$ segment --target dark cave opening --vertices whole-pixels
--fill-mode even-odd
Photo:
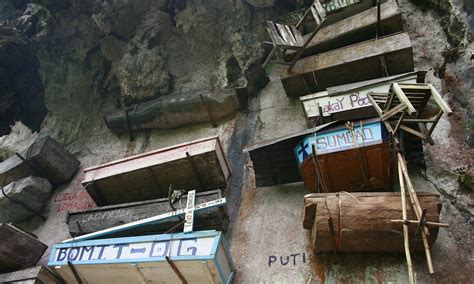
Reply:
[[[33,131],[39,131],[42,123],[47,113],[47,109],[44,100],[45,89],[38,71],[40,65],[33,48],[28,42],[16,37],[0,37],[0,136],[6,135],[10,133],[12,127],[16,121],[20,121]]]

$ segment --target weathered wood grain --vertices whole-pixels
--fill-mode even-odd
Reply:
[[[48,246],[39,241],[38,239],[27,233],[10,224],[0,223],[0,272],[10,272],[19,269],[33,266],[37,263]]]
[[[89,210],[69,212],[67,222],[69,227],[69,231],[72,236],[77,236],[97,231],[143,219],[186,207],[186,193],[179,201],[174,204],[175,210],[170,205],[167,198],[124,204],[100,207]],[[212,208],[195,213],[194,227],[198,230],[213,229],[220,231],[226,231],[228,223],[228,218],[226,206]],[[126,232],[127,236],[142,233],[164,233],[179,223],[183,218],[176,217],[150,226],[141,227],[131,231]],[[200,204],[209,201],[216,200],[223,197],[220,189],[197,193],[196,198],[196,204]],[[178,232],[182,225],[175,230]]]
[[[358,13],[329,25],[324,22],[324,27],[321,28],[306,48],[303,54],[304,57],[349,45],[371,39],[376,37],[376,29],[377,17],[375,8],[369,8]],[[381,5],[381,22],[383,26],[385,35],[402,32],[403,28],[401,14],[395,1],[388,1]],[[331,21],[331,15],[329,15],[326,20]],[[304,36],[305,41],[308,36]]]
[[[129,122],[131,131],[146,129],[167,129],[207,122],[214,124],[223,119],[236,113],[237,109],[246,109],[246,98],[240,98],[235,89],[219,89],[217,90],[199,90],[186,92],[173,95],[168,95],[149,101],[133,105],[126,109],[113,112],[104,117],[107,125],[114,132],[122,132],[129,131]]]
[[[424,71],[413,72],[386,77],[333,87],[328,88],[324,91],[300,97],[306,118],[309,127],[313,127],[321,121],[318,107],[321,107],[321,112],[325,121],[343,120],[354,120],[377,116],[377,114],[368,97],[368,93],[372,92],[377,93],[388,93],[392,82],[414,83],[420,81],[424,82]]]
[[[311,230],[311,242],[315,252],[327,252],[335,250],[334,244],[337,243],[336,251],[357,252],[404,252],[403,225],[390,222],[393,219],[400,219],[402,215],[402,210],[400,193],[395,192],[365,193],[355,193],[339,192],[341,193],[317,194],[310,194],[305,196],[304,228]],[[422,208],[427,209],[426,221],[439,222],[439,213],[441,209],[440,195],[436,194],[419,192],[417,194]],[[417,226],[409,225],[410,247],[417,251],[424,250],[421,238],[413,237]],[[429,240],[430,246],[436,240],[438,229],[431,226]],[[328,216],[333,220],[334,237],[328,222]],[[412,216],[413,212],[407,207],[408,216]]]
[[[63,281],[53,274],[53,273],[49,268],[41,266],[33,267],[5,274],[0,274],[0,283],[17,283],[28,284],[61,283],[65,283]]]
[[[279,66],[277,71],[280,75],[284,89],[288,97],[297,97],[324,90],[329,87],[388,76],[413,71],[414,69],[412,44],[407,33],[400,33],[359,43],[307,57],[301,59],[297,61],[292,71],[288,72],[285,67]],[[382,60],[386,64],[383,68]]]
[[[33,142],[26,152],[19,153],[26,161],[26,162],[16,155],[12,156],[0,164],[0,181],[4,181],[5,185],[15,180],[32,175],[42,177],[47,179],[55,186],[62,184],[70,180],[78,169],[80,162],[54,139],[48,136],[38,139]]]
[[[96,203],[100,206],[147,200],[168,196],[168,189],[171,184],[174,189],[181,189],[203,191],[219,188],[226,188],[228,178],[231,172],[226,156],[217,136],[206,138],[161,149],[115,161],[84,170],[85,177],[82,183]]]

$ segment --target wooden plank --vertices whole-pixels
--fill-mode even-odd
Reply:
[[[0,181],[4,181],[3,184],[6,185],[15,180],[33,175],[42,177],[47,179],[55,186],[62,184],[70,180],[77,171],[79,167],[80,162],[70,153],[55,140],[49,136],[37,139],[32,143],[26,151],[19,153],[21,157],[14,155],[0,163]]]
[[[228,178],[231,173],[227,159],[217,136],[206,138],[161,149],[104,164],[84,170],[85,176],[82,183],[99,206],[139,201],[164,197],[165,193],[156,190],[156,180],[159,184],[159,188],[168,188],[171,184],[174,189],[179,189],[203,191],[213,189],[226,187]],[[198,180],[192,166],[189,162],[186,153],[189,153],[199,175]],[[153,174],[148,170],[152,168]],[[204,186],[200,186],[200,180]]]
[[[431,94],[434,99],[443,112],[449,116],[453,113],[451,109],[444,99],[441,96],[435,88],[430,84],[429,83],[429,87],[431,91]]]
[[[386,63],[388,75],[398,74],[413,71],[414,67],[412,46],[409,37],[407,33],[400,33],[381,38],[377,40],[371,40],[329,51],[298,60],[290,73],[280,66],[277,71],[281,76],[283,86],[288,96],[293,97],[301,96],[306,94],[323,90],[328,87],[351,83],[380,77],[379,66],[379,57],[383,55]],[[319,79],[316,83],[314,77]],[[364,73],[359,71],[364,69]],[[306,89],[305,83],[308,84]]]
[[[313,124],[318,120],[319,114],[317,106],[319,103],[324,117],[330,117],[335,120],[353,120],[362,119],[375,116],[377,114],[368,97],[368,93],[372,92],[377,93],[386,93],[390,90],[391,82],[416,82],[417,72],[408,73],[382,78],[333,87],[331,87],[324,91],[300,97],[305,112],[305,116],[309,122],[308,126]],[[383,101],[387,100],[384,94]]]
[[[35,266],[40,259],[44,252],[48,247],[48,246],[39,241],[37,238],[29,234],[10,224],[2,223],[0,225],[0,272],[9,272],[23,268]]]
[[[319,53],[364,41],[375,37],[377,18],[373,10],[368,8],[366,10],[337,22],[329,25],[325,22],[331,22],[331,16],[326,17],[323,27],[319,30],[316,36],[311,40],[303,53],[303,57],[305,57]],[[403,31],[402,19],[401,14],[395,1],[388,1],[382,4],[381,15],[381,21],[387,35]],[[309,35],[304,35],[305,40],[309,39]]]
[[[404,252],[402,225],[391,223],[389,216],[402,216],[401,200],[400,193],[390,192],[368,193],[342,193],[314,194],[305,196],[305,210],[312,204],[318,204],[312,227],[313,231],[311,240],[315,253],[333,251],[333,244],[330,229],[327,222],[328,214],[333,217],[334,226],[338,243],[337,251],[358,252]],[[441,204],[439,195],[430,193],[418,193],[420,202],[424,208],[428,209],[427,221],[438,222]],[[419,238],[414,238],[415,226],[409,227],[410,247],[417,251],[423,250],[423,245]],[[430,228],[429,244],[433,244],[437,236],[438,228]],[[408,217],[413,213],[407,208]]]
[[[393,83],[391,88],[395,93],[400,101],[401,102],[405,105],[407,109],[407,113],[410,115],[411,115],[418,112],[416,110],[406,96],[403,91],[398,84],[399,83]]]
[[[120,224],[124,224],[172,211],[176,209],[184,209],[186,202],[186,195],[183,195],[174,205],[174,209],[170,206],[168,198],[123,204],[100,207],[89,210],[69,212],[67,222],[69,227],[69,231],[72,236],[76,236],[106,229]],[[213,208],[195,213],[195,228],[200,230],[214,229],[220,231],[227,231],[228,221],[227,206],[217,208]],[[147,226],[143,226],[134,230],[125,232],[129,236],[150,233],[165,233],[182,220],[178,217],[174,217],[169,220]],[[221,190],[211,190],[213,191],[198,192],[196,196],[196,203],[199,204],[218,199],[223,197]],[[122,236],[121,233],[113,236],[115,237]]]
[[[25,284],[29,283],[34,284],[39,283],[37,284],[44,283],[65,283],[61,279],[54,275],[52,271],[48,268],[43,266],[37,266],[35,267],[28,268],[21,270],[4,274],[0,274],[0,283],[20,283]]]

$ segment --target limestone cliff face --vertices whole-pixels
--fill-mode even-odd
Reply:
[[[124,105],[182,91],[229,87],[247,84],[254,96],[262,86],[260,65],[268,51],[262,43],[266,38],[264,20],[294,10],[301,1],[189,0],[2,0],[0,4],[0,160],[17,151],[24,149],[38,136],[51,135],[64,145],[81,160],[84,167],[173,144],[217,134],[221,136],[229,150],[230,160],[241,159],[237,165],[244,169],[242,154],[239,150],[251,138],[245,128],[259,128],[268,113],[286,129],[272,130],[273,137],[290,132],[299,118],[304,126],[299,103],[290,102],[276,112],[266,111],[282,102],[267,99],[259,110],[258,99],[253,99],[250,114],[241,114],[236,120],[226,121],[214,129],[206,125],[166,131],[145,131],[137,134],[135,141],[130,142],[127,135],[116,136],[109,131],[103,121],[103,115]],[[470,0],[399,0],[405,26],[413,42],[416,68],[430,70],[427,78],[449,102],[455,112],[451,118],[443,117],[434,133],[435,146],[426,147],[427,170],[422,173],[425,179],[444,195],[449,205],[444,213],[448,221],[454,222],[453,236],[458,248],[469,244],[461,238],[472,227],[473,213],[472,200],[474,172],[473,95],[474,65],[474,7]],[[249,170],[237,169],[241,179],[235,181],[236,186],[242,186],[242,170],[249,174]],[[457,215],[462,215],[465,222],[459,222]],[[49,236],[46,230],[38,235]]]
[[[1,56],[0,83],[2,87],[8,83],[8,88],[2,88],[0,110],[2,114],[0,135],[8,135],[15,124],[12,135],[2,137],[2,148],[13,151],[23,146],[12,141],[19,139],[28,140],[33,137],[18,137],[18,131],[34,137],[36,133],[30,134],[28,129],[34,132],[49,133],[67,145],[76,153],[84,150],[85,141],[93,139],[114,142],[104,127],[102,116],[110,110],[119,108],[126,104],[180,91],[241,85],[247,83],[252,89],[262,55],[263,19],[280,12],[281,8],[258,10],[244,1],[164,0],[160,1],[94,0],[79,1],[71,0],[9,1],[0,3],[0,46]],[[4,57],[20,65],[25,61],[31,70],[16,70],[4,61]],[[8,37],[23,44],[19,47],[7,49],[13,44]],[[12,50],[26,49],[20,53],[27,56],[20,58]],[[20,86],[28,83],[33,90],[23,90]],[[16,83],[9,77],[16,72],[22,76],[15,76]],[[46,117],[46,106],[49,111]]]

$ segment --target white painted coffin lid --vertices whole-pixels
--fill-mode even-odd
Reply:
[[[186,151],[192,156],[217,150],[220,151],[225,160],[225,164],[229,173],[230,173],[230,169],[228,166],[228,162],[220,143],[218,136],[214,136],[205,138],[172,146],[133,156],[96,166],[84,169],[85,177],[82,184],[134,171],[177,160],[186,158]]]

